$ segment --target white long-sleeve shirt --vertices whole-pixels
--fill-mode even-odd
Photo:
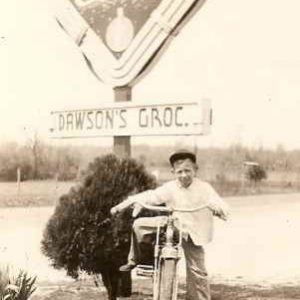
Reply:
[[[216,192],[209,183],[202,181],[198,178],[194,178],[192,183],[187,188],[180,185],[180,181],[176,180],[170,181],[153,190],[150,190],[131,196],[120,205],[120,207],[136,201],[152,205],[156,205],[165,204],[167,207],[180,209],[191,209],[211,203],[220,211],[223,216],[227,216],[228,212],[228,205]],[[174,216],[178,218],[180,224],[181,230],[185,233],[189,234],[195,245],[202,245],[211,241],[213,236],[213,215],[210,209],[206,208],[205,209],[193,212],[174,212]]]

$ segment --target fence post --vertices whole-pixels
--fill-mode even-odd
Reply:
[[[20,189],[21,175],[21,169],[19,166],[17,169],[17,197],[19,198],[20,193]]]

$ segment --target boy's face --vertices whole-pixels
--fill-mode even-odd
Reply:
[[[195,163],[194,163],[189,159],[183,159],[175,162],[173,166],[172,172],[174,173],[176,179],[180,182],[181,186],[186,188],[192,183],[193,179],[196,175],[197,167]]]

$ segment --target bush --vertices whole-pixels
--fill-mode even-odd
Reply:
[[[246,172],[246,177],[249,181],[254,182],[255,185],[258,182],[262,181],[262,180],[267,178],[267,174],[265,170],[261,165],[257,164],[258,165],[252,165],[249,167],[248,168]]]
[[[145,171],[144,166],[132,159],[120,159],[113,155],[106,155],[94,160],[89,166],[85,174],[85,178],[81,185],[71,189],[69,193],[61,197],[53,215],[47,224],[42,242],[42,252],[50,258],[54,267],[66,269],[68,275],[74,278],[78,277],[78,272],[83,270],[91,274],[101,274],[103,282],[108,291],[109,299],[116,299],[120,282],[121,274],[118,270],[120,266],[126,262],[130,244],[130,237],[132,221],[130,211],[126,211],[117,218],[110,218],[110,208],[119,203],[131,194],[143,191],[156,186],[155,178]],[[124,279],[130,287],[126,293],[126,286],[121,296],[129,296],[131,292],[130,274]]]

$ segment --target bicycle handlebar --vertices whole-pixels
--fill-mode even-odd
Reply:
[[[155,206],[146,204],[140,201],[131,199],[129,199],[125,201],[112,208],[112,209],[116,209],[116,212],[119,212],[134,204],[138,204],[144,208],[155,211],[166,212],[170,213],[175,212],[195,212],[209,207],[208,206],[207,204],[194,208],[180,209],[182,208],[172,208],[160,206]]]
[[[183,209],[181,208],[172,208],[157,206],[149,205],[138,201],[134,203],[140,204],[143,208],[145,208],[151,210],[165,212],[170,212],[168,213],[177,212],[195,212],[204,209],[208,207],[207,205],[202,205],[198,207],[194,208]]]

